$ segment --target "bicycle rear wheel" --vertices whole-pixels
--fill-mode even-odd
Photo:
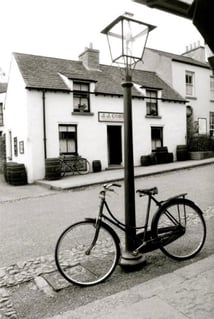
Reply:
[[[91,286],[102,282],[110,276],[118,263],[120,256],[120,248],[119,243],[116,239],[110,228],[102,224],[100,227],[98,237],[94,246],[88,254],[88,251],[95,236],[95,221],[83,221],[72,225],[64,231],[58,239],[55,251],[55,259],[57,267],[59,271],[65,279],[72,283],[82,286]]]
[[[174,259],[179,260],[184,260],[189,259],[195,256],[202,248],[204,244],[206,237],[206,226],[203,214],[199,207],[195,205],[192,201],[184,198],[177,198],[162,206],[155,216],[152,225],[154,235],[158,240],[160,244],[160,250],[168,256]]]

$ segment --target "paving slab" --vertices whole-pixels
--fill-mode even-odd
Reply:
[[[119,169],[106,170],[94,173],[90,173],[85,175],[69,175],[62,178],[58,180],[40,180],[36,182],[37,184],[53,190],[66,190],[100,184],[108,182],[124,180],[124,169]],[[210,159],[199,160],[179,161],[165,164],[161,164],[148,166],[140,166],[134,168],[134,172],[135,178],[170,172],[178,170],[189,169],[194,167],[212,164],[214,163],[214,158],[208,158]]]
[[[214,293],[213,283],[214,275],[214,254],[191,265],[186,266],[173,272],[153,279],[132,288],[93,302],[79,308],[55,316],[47,319],[81,319],[85,318],[89,319],[132,318],[157,319],[206,319],[210,319],[214,317],[214,307],[213,303]],[[191,276],[183,277],[185,273],[191,274]]]

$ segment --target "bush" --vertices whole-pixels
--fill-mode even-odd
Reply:
[[[188,145],[188,149],[190,152],[199,151],[214,151],[214,139],[206,135],[201,135],[197,136],[192,136],[189,140]]]

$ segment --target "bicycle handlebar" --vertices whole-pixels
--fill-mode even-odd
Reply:
[[[113,183],[107,183],[109,184],[104,184],[103,186],[105,190],[111,190],[111,187],[121,187],[121,184]]]

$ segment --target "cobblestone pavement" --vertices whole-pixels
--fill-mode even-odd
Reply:
[[[19,319],[14,306],[11,300],[9,290],[8,288],[10,288],[14,286],[19,285],[32,280],[42,274],[47,274],[52,272],[56,269],[54,257],[53,255],[46,255],[48,256],[43,256],[25,261],[21,261],[15,264],[6,267],[0,268],[0,319],[4,319],[8,318],[13,319]],[[214,216],[214,207],[209,207],[204,213],[205,220],[207,221]]]
[[[51,272],[56,269],[54,257],[53,255],[46,255],[48,256],[43,256],[33,259],[26,261],[21,261],[15,264],[11,265],[7,267],[0,268],[0,288],[5,287],[9,287],[23,283],[31,280],[38,275]],[[214,207],[210,207],[204,212],[204,216],[206,221],[210,218],[214,216]]]

